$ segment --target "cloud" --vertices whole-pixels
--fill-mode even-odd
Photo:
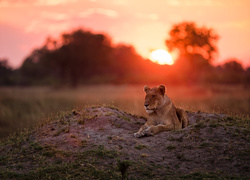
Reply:
[[[5,0],[1,1],[0,0],[0,5],[1,9],[2,7],[6,7],[10,6],[10,3],[7,1],[3,1]]]
[[[52,6],[63,5],[71,3],[74,3],[78,1],[79,0],[11,0],[0,0],[0,8],[3,7],[19,7],[36,6]]]
[[[168,18],[168,21],[175,24],[176,23],[184,21],[184,17],[182,15],[178,14],[169,14],[167,18]]]
[[[212,0],[166,0],[166,2],[168,5],[175,6],[209,6],[213,5],[213,4]]]
[[[178,0],[166,0],[166,2],[168,5],[175,6],[180,6],[181,4],[182,3]]]
[[[30,5],[33,5],[33,1],[34,2],[36,1],[29,0],[23,1],[25,0],[13,0],[15,1],[7,0],[0,0],[0,8],[4,8],[12,6],[13,7],[22,7]]]
[[[40,24],[38,20],[34,20],[26,27],[25,28],[25,32],[27,33],[34,32],[39,24]]]
[[[88,9],[85,11],[79,13],[79,17],[81,18],[85,18],[90,16],[94,14],[99,14],[107,16],[112,18],[116,18],[118,17],[118,13],[115,11],[110,9],[98,8],[92,8]]]
[[[69,3],[73,3],[78,1],[76,0],[37,0],[36,5],[39,6],[49,6],[64,5]]]
[[[52,12],[42,11],[41,13],[41,17],[44,18],[53,20],[58,21],[67,20],[69,17],[69,15],[64,13],[56,13]]]
[[[117,5],[123,6],[127,4],[128,2],[125,0],[116,0],[113,2]]]
[[[224,7],[225,9],[225,3],[226,5],[226,6],[230,6],[235,7],[240,6],[244,6],[244,2],[245,3],[248,1],[246,0],[237,0],[239,1],[233,0],[200,0],[165,0],[166,4],[167,4],[171,6],[204,6],[222,7]]]
[[[148,15],[149,19],[154,20],[158,20],[159,18],[157,14],[153,13],[152,13]]]
[[[154,13],[145,14],[141,13],[136,13],[136,15],[135,16],[140,19],[152,20],[155,21],[159,19],[159,18],[158,14]]]
[[[70,25],[70,22],[68,21],[64,21],[52,22],[42,18],[37,18],[39,19],[35,19],[32,21],[30,23],[26,28],[25,26],[24,32],[27,33],[33,33],[37,34],[46,32],[46,34],[52,34],[62,32],[62,30],[68,29]]]
[[[223,28],[228,29],[226,28],[231,28],[244,29],[250,27],[250,24],[248,20],[242,20],[240,21],[236,21],[224,22],[217,25],[217,27]]]

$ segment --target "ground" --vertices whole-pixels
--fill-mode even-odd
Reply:
[[[145,123],[146,118],[132,115],[113,107],[106,107],[96,106],[83,109],[77,109],[67,112],[63,112],[43,123],[35,129],[12,136],[1,142],[0,147],[0,179],[46,179],[50,178],[55,179],[59,178],[66,179],[119,179],[123,178],[134,179],[157,179],[188,178],[192,179],[197,178],[220,178],[224,179],[235,178],[245,179],[250,178],[250,150],[249,143],[250,137],[249,118],[237,117],[231,117],[224,114],[219,114],[196,112],[187,112],[191,123],[187,128],[177,131],[162,132],[152,136],[140,138],[133,137],[133,134]]]

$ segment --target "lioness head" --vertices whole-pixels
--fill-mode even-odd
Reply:
[[[153,113],[156,109],[163,106],[165,102],[164,103],[165,87],[164,85],[160,85],[151,89],[146,85],[145,87],[144,85],[144,90],[146,93],[144,106],[146,110],[147,113],[149,114]]]

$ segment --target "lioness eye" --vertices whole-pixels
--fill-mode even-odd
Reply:
[[[157,95],[152,95],[152,99],[153,98]]]

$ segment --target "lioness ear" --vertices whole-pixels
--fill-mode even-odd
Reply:
[[[144,90],[147,94],[150,90],[150,89],[146,84],[144,87]]]
[[[162,95],[166,94],[165,93],[165,86],[163,85],[159,85],[158,88]]]

